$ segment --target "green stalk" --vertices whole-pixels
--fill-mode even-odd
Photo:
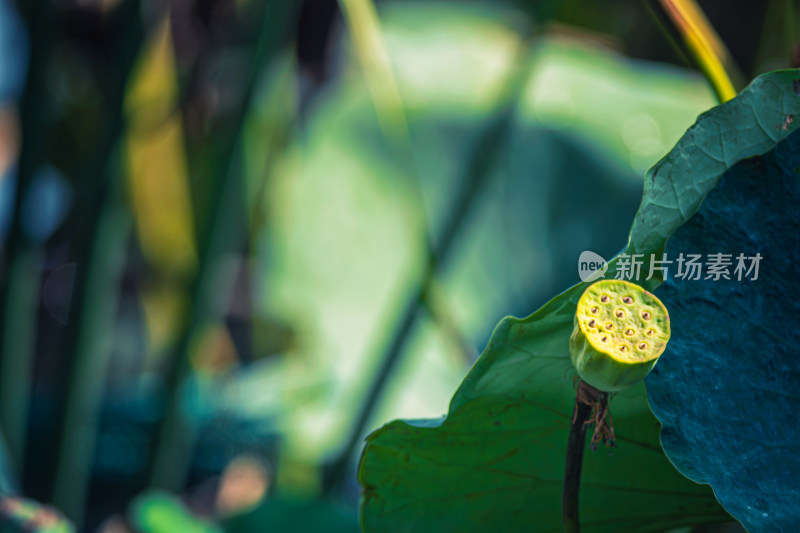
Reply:
[[[593,406],[576,401],[573,418],[568,437],[564,482],[562,496],[562,522],[564,533],[580,533],[579,507],[579,492],[583,458],[586,445],[587,428]]]
[[[595,430],[591,444],[594,451],[600,442],[604,442],[613,446],[613,428],[610,424],[610,413],[606,423],[606,414],[608,409],[609,393],[597,389],[580,379],[576,391],[576,398],[573,417],[568,438],[565,463],[565,470],[562,497],[562,525],[565,533],[580,533],[579,504],[579,493],[583,458],[586,447],[586,438],[588,426],[591,422],[595,422]]]
[[[39,245],[32,244],[17,249],[11,258],[8,267],[6,297],[3,318],[2,352],[3,356],[0,372],[0,419],[7,442],[10,464],[10,468],[19,475],[23,466],[30,398],[30,393],[33,376],[33,363],[35,355],[38,306],[40,298],[43,251]]]
[[[658,0],[645,0],[644,5],[648,14],[659,30],[681,63],[688,68],[692,68],[693,64],[686,51],[678,41],[681,37],[678,31],[670,22],[665,12],[658,4]]]
[[[409,175],[417,205],[423,206],[422,179],[414,164],[415,158],[403,101],[391,64],[382,34],[382,29],[373,0],[338,0],[342,7],[357,59],[361,67],[383,136],[389,145],[394,147],[402,154],[399,161],[403,171]],[[449,318],[450,313],[440,301],[436,306],[431,299],[431,291],[426,290],[421,303],[446,338],[457,347],[468,364],[472,362],[473,351],[468,346],[461,333]],[[431,236],[424,209],[420,209],[420,222],[422,238],[428,244],[427,263],[435,263],[437,259],[430,244]]]
[[[11,496],[18,495],[20,491],[19,486],[13,471],[10,459],[9,450],[6,442],[1,433],[0,436],[0,496]]]
[[[121,160],[119,152],[124,125],[123,102],[128,79],[143,42],[144,32],[141,21],[139,0],[129,0],[115,11],[116,23],[124,29],[115,52],[117,70],[111,74],[109,82],[109,120],[86,172],[95,185],[93,202],[86,207],[85,217],[89,233],[79,247],[78,264],[70,309],[68,337],[65,344],[65,353],[68,371],[62,397],[66,399],[56,405],[54,448],[57,452],[49,469],[54,473],[52,484],[52,502],[80,527],[82,521],[96,435],[98,412],[102,402],[117,306],[119,276],[123,270],[127,243],[130,232],[130,216],[122,200]]]
[[[389,58],[381,33],[380,25],[374,3],[370,0],[339,0],[346,19],[349,32],[367,83],[367,87],[376,110],[383,134],[389,139],[407,143],[408,139],[408,128],[403,103],[394,77]]]
[[[293,23],[299,6],[289,0],[272,3],[266,8],[251,69],[245,86],[246,90],[235,121],[234,133],[227,154],[227,160],[222,173],[215,182],[211,197],[212,205],[207,218],[200,225],[198,250],[199,264],[190,289],[190,309],[185,328],[175,348],[176,358],[167,370],[165,380],[169,397],[164,416],[159,425],[150,471],[151,486],[175,491],[181,489],[185,482],[190,465],[196,438],[196,429],[186,415],[184,401],[183,387],[191,373],[190,357],[192,341],[203,326],[219,319],[213,303],[219,291],[214,278],[214,268],[246,226],[241,207],[244,200],[244,180],[239,168],[244,123],[250,108],[256,82],[264,64],[271,59],[281,42],[282,35]]]
[[[67,401],[63,410],[53,497],[53,503],[77,524],[82,524],[84,508],[97,432],[97,421],[105,387],[108,365],[112,349],[114,324],[118,305],[119,283],[124,268],[132,218],[121,198],[119,178],[115,176],[110,197],[104,202],[88,256],[88,266],[79,271],[80,280],[75,282],[80,315],[74,327],[77,331],[67,387]],[[117,155],[114,159],[118,162],[121,158]]]
[[[790,63],[796,60],[795,55],[799,53],[794,49],[800,45],[798,41],[798,36],[796,35],[795,0],[784,0],[784,16],[785,26],[784,30],[785,38],[785,48],[789,55],[792,59]],[[790,67],[795,68],[799,65],[790,64]]]
[[[743,87],[742,77],[731,56],[724,44],[706,18],[702,10],[694,0],[658,0],[666,13],[682,36],[689,52],[697,66],[703,73],[710,84],[719,102],[724,103],[737,95],[737,87]]]
[[[43,146],[46,139],[42,102],[46,93],[43,66],[52,49],[52,12],[49,2],[39,0],[30,4],[25,15],[29,31],[30,53],[26,84],[20,107],[22,140],[18,159],[14,208],[5,249],[6,262],[0,285],[2,293],[2,337],[0,357],[0,428],[7,439],[10,469],[18,474],[22,471],[35,346],[38,304],[40,296],[40,278],[43,261],[43,253],[40,243],[34,241],[26,231],[22,219],[21,207],[28,195],[33,178],[41,163]]]

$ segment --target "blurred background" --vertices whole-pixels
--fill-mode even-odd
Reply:
[[[700,114],[724,98],[704,57],[692,48],[680,8],[698,16],[737,90],[759,73],[800,63],[795,0],[745,1],[508,0],[504,1],[238,0],[0,0],[0,501],[1,522],[11,531],[192,532],[359,531],[357,463],[364,436],[392,418],[438,417],[503,315],[525,316],[578,280],[577,259],[584,249],[609,258],[624,247],[647,169],[666,153]]]

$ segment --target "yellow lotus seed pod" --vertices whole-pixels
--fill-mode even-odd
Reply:
[[[621,280],[608,279],[596,282],[586,289],[579,300],[576,311],[574,329],[570,339],[570,353],[572,362],[581,378],[597,389],[608,392],[619,391],[640,381],[650,372],[663,352],[670,337],[670,326],[668,313],[664,305],[652,294],[635,284]]]

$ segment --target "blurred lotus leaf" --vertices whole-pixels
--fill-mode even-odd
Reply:
[[[455,6],[430,2],[381,6],[381,22],[408,120],[410,152],[387,143],[358,69],[347,63],[353,74],[330,86],[316,104],[304,130],[277,165],[266,194],[269,235],[264,236],[261,304],[279,319],[294,326],[296,338],[290,354],[243,407],[276,412],[288,449],[311,462],[318,461],[343,441],[377,363],[382,346],[426,264],[424,241],[439,241],[459,194],[468,186],[469,161],[480,148],[485,124],[497,114],[498,98],[521,43],[504,10],[481,6]],[[543,38],[535,43],[529,71],[516,89],[519,99],[496,153],[484,155],[495,159],[446,256],[441,258],[434,294],[435,315],[420,313],[418,327],[377,411],[378,422],[401,416],[439,416],[475,355],[486,345],[494,324],[506,314],[525,314],[548,301],[555,287],[566,287],[577,281],[576,260],[586,248],[609,258],[621,250],[641,196],[641,180],[635,172],[653,162],[712,100],[702,81],[674,68],[636,65],[614,54],[561,38]],[[259,161],[263,139],[256,135],[247,140],[252,161]]]

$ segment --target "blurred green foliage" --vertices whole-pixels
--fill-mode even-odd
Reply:
[[[270,1],[257,0],[52,2],[19,2],[20,21],[0,10],[0,96],[0,201],[7,223],[3,241],[0,423],[9,451],[0,455],[1,490],[56,504],[81,530],[120,524],[137,531],[258,531],[293,524],[303,530],[353,530],[356,518],[355,456],[368,430],[396,417],[437,417],[491,335],[491,327],[507,314],[526,315],[576,280],[576,256],[587,248],[610,258],[624,246],[628,224],[641,198],[642,175],[675,143],[697,114],[713,105],[713,94],[698,72],[642,59],[677,60],[643,5],[619,1],[471,2],[341,1],[344,17],[334,0]],[[759,62],[740,51],[759,39],[739,27],[730,51],[748,76],[777,57],[774,43],[759,50]],[[243,456],[255,458],[252,468],[235,470]],[[719,28],[724,40],[732,23]]]
[[[288,412],[283,429],[293,451],[317,461],[345,437],[349,420],[375,367],[376,349],[399,314],[398,297],[411,289],[424,266],[425,248],[420,233],[427,223],[431,235],[441,234],[445,216],[464,182],[465,156],[476,144],[476,133],[495,110],[496,100],[513,58],[519,37],[486,9],[452,11],[436,5],[393,8],[383,16],[385,35],[408,112],[414,167],[420,182],[402,173],[401,156],[384,143],[368,94],[356,74],[334,87],[307,127],[307,134],[290,147],[270,183],[269,206],[271,233],[265,236],[264,299],[271,310],[303,331],[296,357],[285,361]],[[636,171],[655,162],[697,115],[714,101],[701,80],[649,65],[646,71],[612,55],[561,39],[536,43],[502,157],[463,224],[437,286],[437,297],[454,327],[474,355],[481,349],[497,320],[509,312],[524,313],[549,299],[554,288],[577,280],[575,261],[584,248],[609,256],[621,249],[641,191]],[[380,418],[437,416],[443,412],[471,357],[441,322],[426,316],[389,390],[391,402],[381,409]],[[326,383],[323,394],[309,395],[306,383]],[[569,104],[552,105],[555,94]],[[281,401],[270,386],[264,394]]]

